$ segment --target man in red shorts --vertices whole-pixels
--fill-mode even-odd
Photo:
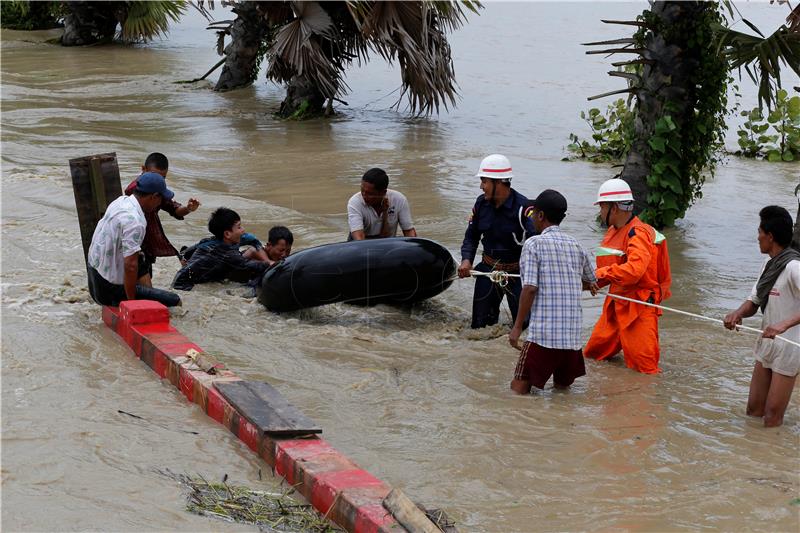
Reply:
[[[590,290],[594,296],[598,288],[592,264],[587,253],[574,238],[561,231],[559,225],[566,215],[567,202],[562,194],[549,189],[542,192],[532,203],[533,210],[530,215],[539,234],[526,239],[520,261],[520,270],[523,287],[515,323],[509,335],[509,343],[517,349],[526,314],[523,310],[531,309],[528,339],[522,348],[510,389],[519,394],[528,394],[533,386],[542,390],[552,375],[555,388],[568,388],[577,377],[586,375],[581,348],[582,309],[580,299],[582,290]]]

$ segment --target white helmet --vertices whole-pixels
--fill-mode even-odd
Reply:
[[[475,177],[485,177],[490,179],[507,180],[511,180],[513,177],[512,168],[508,158],[499,154],[491,154],[482,160],[478,171]]]
[[[631,202],[634,200],[631,189],[628,183],[621,179],[617,178],[613,178],[606,181],[599,187],[596,205],[602,202]]]

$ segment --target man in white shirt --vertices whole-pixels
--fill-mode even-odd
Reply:
[[[350,234],[348,240],[362,240],[366,239],[392,237],[396,236],[398,224],[404,237],[413,237],[417,236],[411,216],[410,207],[404,194],[388,188],[389,179],[385,171],[379,168],[372,168],[365,173],[361,182],[361,192],[353,195],[349,200],[347,205]]]
[[[146,172],[140,176],[135,190],[132,195],[119,197],[108,206],[104,215],[95,228],[87,259],[89,292],[94,300],[100,305],[118,306],[120,302],[126,300],[145,299],[158,301],[168,306],[175,306],[181,303],[179,296],[174,293],[137,284],[138,272],[138,260],[146,229],[145,212],[152,212],[158,209],[163,200],[170,200],[175,194],[166,187],[164,177],[154,172]]]
[[[733,331],[743,318],[753,316],[760,308],[763,314],[762,325],[763,333],[755,345],[755,364],[751,380],[747,408],[747,415],[763,418],[765,427],[781,426],[797,376],[800,371],[800,347],[775,338],[778,335],[794,343],[800,343],[800,252],[790,247],[794,222],[788,211],[780,206],[769,206],[762,209],[759,214],[761,222],[758,228],[758,241],[761,253],[769,256],[749,297],[738,309],[728,314],[724,319],[724,326]]]

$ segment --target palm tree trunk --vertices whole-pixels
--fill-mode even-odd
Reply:
[[[64,33],[61,39],[62,46],[78,46],[110,41],[114,38],[118,21],[116,14],[120,4],[125,2],[106,2],[72,1],[65,3],[67,12],[64,19]]]
[[[653,152],[647,141],[653,136],[657,121],[666,114],[670,114],[679,131],[690,118],[695,100],[694,88],[691,82],[692,74],[699,65],[698,58],[694,56],[687,44],[688,35],[673,35],[668,42],[663,35],[653,32],[645,43],[642,55],[646,62],[643,66],[640,86],[637,91],[636,117],[634,125],[635,135],[620,177],[629,183],[635,198],[635,211],[639,213],[648,207],[647,198],[649,191],[646,179],[650,172]],[[661,27],[667,27],[680,19],[695,17],[705,9],[716,9],[716,4],[694,1],[655,1],[649,10],[660,19]],[[674,107],[667,113],[664,108],[667,101]]]
[[[231,41],[225,48],[224,52],[226,59],[222,72],[215,87],[215,91],[225,91],[249,86],[256,80],[258,73],[259,50],[268,32],[268,26],[266,22],[258,11],[256,2],[239,2],[232,10],[237,16],[230,29]]]
[[[287,91],[286,96],[280,106],[279,115],[284,118],[307,118],[311,116],[316,116],[322,113],[326,99],[322,92],[308,79],[305,76],[297,75],[292,78],[287,87]]]

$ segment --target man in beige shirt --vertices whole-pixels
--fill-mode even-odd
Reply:
[[[348,240],[362,240],[366,239],[392,237],[396,236],[398,225],[405,237],[413,237],[417,236],[411,216],[410,208],[407,199],[402,193],[388,188],[388,177],[385,171],[379,168],[372,168],[365,173],[361,182],[361,191],[350,198],[347,205],[350,234]]]

